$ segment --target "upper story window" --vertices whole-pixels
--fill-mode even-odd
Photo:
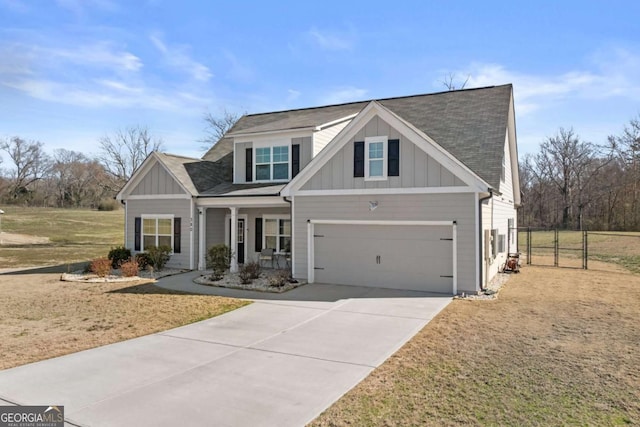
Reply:
[[[255,148],[255,177],[256,181],[285,180],[289,180],[289,146],[284,146],[262,147]]]
[[[387,137],[369,137],[365,139],[365,180],[383,180],[387,179],[387,164],[388,160],[387,151]]]

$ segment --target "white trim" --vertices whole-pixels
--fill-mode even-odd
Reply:
[[[328,224],[351,225],[381,225],[404,226],[450,226],[456,223],[455,222],[446,220],[442,221],[412,220],[348,220],[310,219],[307,223],[316,224]]]
[[[137,186],[142,180],[153,166],[156,163],[160,164],[169,176],[184,190],[186,198],[197,195],[191,193],[177,177],[172,173],[170,169],[166,167],[159,154],[154,151],[148,156],[133,174],[132,176],[118,193],[116,196],[116,200],[131,199],[137,196],[151,196],[153,195],[129,195],[129,192]],[[154,195],[151,198],[159,198],[163,195]],[[194,159],[192,160],[196,161],[199,159]]]
[[[480,230],[480,215],[480,207],[479,205],[480,193],[476,193],[474,200],[474,232],[475,236],[474,239],[476,251],[475,254],[475,272],[476,270],[475,290],[478,291],[480,290],[480,282],[481,278],[480,269],[480,264],[479,260],[481,256],[482,251],[481,244],[479,236]]]
[[[262,248],[266,248],[266,238],[267,236],[266,231],[265,220],[276,220],[277,224],[276,243],[275,254],[281,255],[286,252],[278,251],[277,248],[279,245],[279,237],[287,235],[281,235],[279,232],[279,220],[289,220],[290,224],[291,231],[293,231],[293,222],[290,214],[262,214]],[[289,237],[291,241],[290,246],[290,250],[289,254],[293,252],[293,237],[290,233]]]
[[[224,207],[226,208],[234,206],[239,207],[287,207],[288,203],[283,200],[281,196],[255,196],[249,197],[221,197],[199,198],[197,204],[202,207]]]
[[[126,201],[124,201],[125,216],[124,239],[124,246],[127,247],[128,241],[128,206]]]
[[[365,168],[364,181],[387,181],[388,163],[388,136],[375,136],[373,137],[365,137],[365,154],[364,158],[365,164]],[[369,148],[372,143],[382,143],[383,145],[382,152],[383,150],[382,164],[382,176],[370,176],[370,160],[371,162]],[[381,160],[379,159],[373,159],[376,160]]]
[[[140,252],[145,252],[144,241],[144,219],[156,219],[156,230],[155,234],[156,240],[156,247],[158,242],[158,219],[171,219],[171,231],[170,235],[171,239],[171,254],[174,254],[174,238],[175,234],[174,225],[175,225],[174,221],[175,215],[173,214],[140,214],[141,221],[140,244]],[[167,236],[165,233],[159,236]]]
[[[295,255],[296,251],[294,251],[295,243],[295,207],[294,202],[295,198],[293,196],[291,199],[291,243],[291,276],[295,278]]]
[[[324,129],[341,123],[345,121],[350,120],[357,116],[358,112],[353,114],[349,115],[329,122],[316,126],[314,130],[316,131],[320,131]]]
[[[453,288],[453,295],[457,295],[457,225],[455,221],[452,226],[452,247],[453,245],[452,254]]]
[[[468,185],[476,190],[485,191],[489,187],[487,183],[427,135],[377,102],[372,100],[345,128],[341,130],[331,142],[295,177],[281,191],[281,196],[288,196],[297,195],[300,188],[312,178],[316,173],[348,143],[353,139],[362,128],[371,118],[378,116],[403,135],[410,141]]]
[[[198,207],[199,219],[199,253],[198,270],[205,270],[206,268],[206,212],[206,208]]]
[[[323,196],[346,195],[377,195],[390,194],[394,195],[398,194],[432,194],[455,193],[474,193],[478,192],[474,188],[465,186],[461,186],[457,187],[418,187],[396,188],[381,188],[359,189],[346,189],[324,190],[300,190],[295,193],[296,196]]]
[[[181,200],[192,199],[192,196],[189,194],[159,194],[155,195],[131,195],[125,198],[125,200],[164,200],[179,199]]]
[[[264,136],[278,135],[279,137],[286,138],[294,138],[312,136],[313,131],[317,128],[313,127],[307,127],[293,130],[289,129],[249,132],[237,132],[227,133],[226,136],[234,138],[234,144],[238,143],[255,142],[254,138],[260,138]]]
[[[289,182],[292,172],[292,165],[291,140],[286,141],[276,140],[269,140],[256,143],[253,143],[252,156],[252,174],[253,179],[252,183],[267,183],[271,182],[276,183],[284,183]],[[273,179],[275,164],[284,164],[284,162],[274,162],[274,156],[273,149],[276,147],[287,147],[287,177],[283,179]],[[269,163],[270,179],[266,180],[261,180],[257,179],[257,169],[258,165],[256,159],[257,153],[257,149],[262,149],[265,148],[269,148]],[[268,163],[262,163],[259,165],[265,165]]]
[[[195,266],[194,253],[195,249],[194,232],[194,223],[195,217],[194,219],[195,202],[193,199],[190,205],[190,225],[189,223],[190,231],[190,242],[189,247],[190,245],[189,258],[189,269],[193,271]]]
[[[249,244],[247,239],[248,235],[248,214],[237,214],[236,220],[240,219],[244,220],[244,227],[243,231],[244,235],[243,237],[244,243],[244,258],[246,264],[248,261],[248,248]],[[230,238],[231,214],[227,213],[225,216],[225,245],[230,242]],[[235,254],[237,250],[237,241],[236,243],[236,248],[231,248]]]
[[[307,221],[307,279],[308,283],[314,283],[315,278],[314,273],[314,245],[314,228],[315,224],[356,225],[381,225],[404,226],[452,226],[453,250],[452,267],[453,271],[452,290],[453,295],[457,295],[457,228],[456,221],[425,221],[413,220],[409,221],[395,220],[340,220],[318,219],[311,219]]]
[[[314,236],[314,223],[308,220],[307,225],[307,283],[314,283],[315,278],[314,275]]]

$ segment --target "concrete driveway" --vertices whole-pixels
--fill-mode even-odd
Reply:
[[[190,325],[143,337],[11,369],[0,372],[0,405],[63,405],[69,425],[108,426],[196,426],[205,425],[228,426],[301,426],[309,422],[364,378],[405,343],[451,301],[449,297],[417,292],[317,284],[304,286],[283,295],[246,293],[192,285],[193,272],[163,279],[158,283],[164,287],[187,290],[195,289],[235,296],[249,296],[255,303],[224,315]]]

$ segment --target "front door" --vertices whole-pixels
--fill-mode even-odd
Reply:
[[[237,260],[239,264],[244,264],[245,261],[244,257],[245,251],[245,232],[244,234],[245,226],[245,218],[240,219],[240,217],[237,221],[237,226],[238,230],[237,235],[237,246],[236,250]]]

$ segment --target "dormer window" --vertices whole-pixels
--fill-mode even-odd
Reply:
[[[277,146],[259,147],[255,148],[255,177],[256,181],[289,180],[289,145],[283,146]]]

